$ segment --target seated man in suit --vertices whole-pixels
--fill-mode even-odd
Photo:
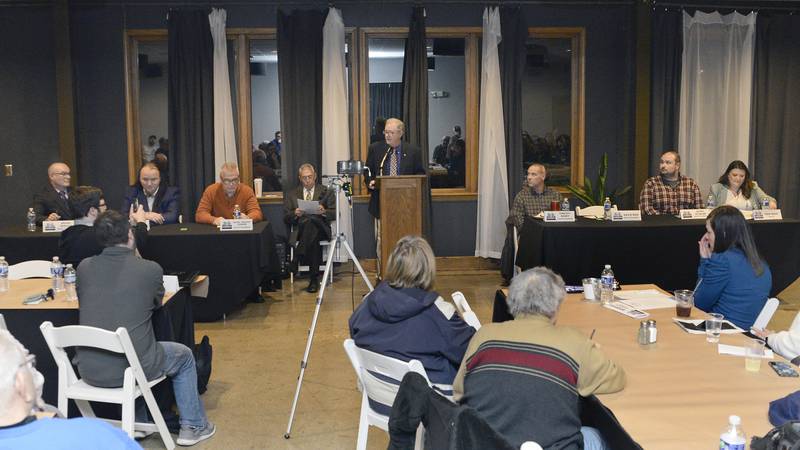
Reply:
[[[153,312],[162,306],[164,292],[162,268],[155,262],[136,257],[134,253],[134,236],[127,217],[115,211],[107,211],[96,219],[94,229],[97,240],[103,248],[102,253],[86,259],[78,268],[79,324],[113,331],[122,326],[127,329],[147,380],[165,375],[171,379],[180,416],[181,429],[176,443],[183,446],[193,445],[212,436],[216,428],[208,419],[197,389],[197,370],[192,350],[180,343],[156,341],[152,323]],[[128,365],[124,356],[97,349],[77,348],[76,355],[78,370],[84,382],[101,387],[120,387],[123,383],[123,374]],[[139,410],[136,415],[141,420],[143,411]]]
[[[62,232],[59,241],[59,256],[61,261],[66,264],[72,264],[75,268],[86,258],[100,254],[103,248],[96,239],[93,227],[96,218],[106,210],[105,202],[102,191],[98,188],[90,186],[79,186],[72,193],[69,200],[70,204],[76,215],[75,224]],[[134,226],[133,230],[135,235],[137,248],[143,248],[148,235],[145,214],[141,204],[135,212],[131,206],[130,211],[130,220]]]
[[[42,406],[41,391],[44,380],[41,373],[36,370],[35,364],[36,358],[6,330],[0,330],[0,449],[45,449],[57,450],[79,448],[88,450],[109,448],[131,450],[141,448],[120,429],[94,418],[76,418],[72,419],[48,418],[37,419],[32,411]]]
[[[179,188],[169,186],[161,186],[160,169],[153,163],[145,163],[140,170],[139,183],[128,188],[121,211],[129,211],[132,205],[137,203],[144,207],[145,217],[153,224],[170,224],[177,223],[180,207]]]
[[[283,222],[293,227],[290,239],[290,245],[298,244],[295,253],[298,258],[310,266],[310,280],[306,292],[315,293],[319,288],[319,267],[322,262],[322,250],[319,241],[331,238],[330,222],[335,219],[335,199],[328,193],[327,188],[317,183],[317,175],[313,166],[307,163],[301,165],[298,171],[298,176],[300,183],[296,188],[286,194],[284,201],[285,214]],[[319,201],[319,210],[317,214],[307,214],[298,207],[298,200],[306,200]]]
[[[249,218],[256,222],[263,221],[263,216],[261,210],[252,188],[240,183],[238,164],[231,162],[226,162],[220,169],[220,182],[211,185],[205,189],[196,211],[195,222],[200,223],[211,224],[219,226],[223,219],[233,219],[235,206],[239,206],[243,218]]]
[[[66,164],[58,162],[51,164],[48,168],[48,173],[49,183],[38,193],[34,195],[34,203],[33,207],[36,214],[36,222],[38,226],[45,220],[51,221],[56,220],[73,220],[74,214],[69,205],[70,185],[71,178],[70,169]]]

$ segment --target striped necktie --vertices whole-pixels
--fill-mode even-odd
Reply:
[[[389,175],[392,176],[397,176],[398,174],[398,159],[396,149],[392,149],[392,151],[390,157],[390,162]]]

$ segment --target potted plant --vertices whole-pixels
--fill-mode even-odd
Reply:
[[[582,201],[588,206],[599,205],[603,205],[606,196],[609,198],[614,205],[616,200],[631,190],[631,186],[627,186],[615,189],[613,192],[607,192],[606,184],[606,180],[608,165],[608,158],[607,153],[603,153],[597,172],[597,179],[593,185],[591,180],[585,176],[583,185],[566,185],[567,189],[578,199]]]

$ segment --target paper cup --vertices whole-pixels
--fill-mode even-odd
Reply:
[[[263,192],[263,180],[260,178],[254,178],[253,182],[254,184],[254,189],[256,197],[261,197]]]

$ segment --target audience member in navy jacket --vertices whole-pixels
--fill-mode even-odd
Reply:
[[[416,359],[423,364],[431,383],[451,385],[460,365],[469,342],[475,331],[457,313],[453,305],[431,290],[435,280],[435,261],[432,249],[422,237],[407,236],[399,240],[389,257],[384,281],[363,300],[349,320],[350,334],[358,347],[404,361]]]
[[[150,221],[151,225],[158,224],[168,224],[177,223],[180,209],[179,191],[177,187],[160,186],[161,176],[160,171],[154,163],[146,163],[140,170],[139,183],[128,188],[121,210],[123,213],[130,211],[130,206],[137,202],[144,207],[146,219]]]
[[[699,242],[700,264],[698,268],[698,285],[694,297],[695,305],[703,311],[719,313],[742,329],[748,330],[754,322],[770,294],[772,279],[770,269],[758,254],[751,232],[741,212],[733,206],[720,206],[711,212],[706,222],[707,231]]]

